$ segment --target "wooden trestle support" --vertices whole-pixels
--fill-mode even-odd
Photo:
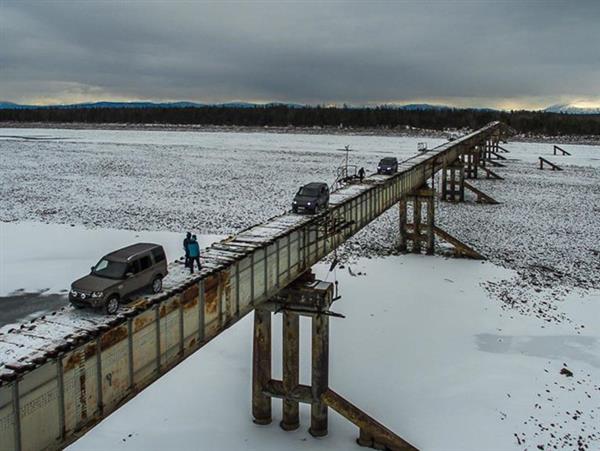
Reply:
[[[315,437],[327,436],[328,430],[328,406],[335,410],[359,427],[358,444],[379,449],[414,451],[418,450],[329,388],[329,317],[342,316],[328,310],[334,300],[334,283],[315,280],[314,275],[309,271],[302,277],[283,290],[275,297],[257,307],[254,313],[254,339],[253,350],[252,413],[255,423],[263,425],[272,423],[272,398],[282,398],[282,419],[279,426],[286,431],[296,430],[300,425],[299,416],[299,402],[306,403],[311,405],[311,421],[309,432]],[[311,385],[304,385],[299,383],[299,369],[300,365],[299,348],[300,337],[299,326],[299,316],[311,317],[312,323]],[[271,373],[271,313],[283,313],[282,332],[282,380],[273,380]]]

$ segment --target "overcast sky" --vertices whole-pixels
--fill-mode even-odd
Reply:
[[[99,100],[187,100],[203,102],[246,101],[357,104],[426,102],[461,106],[540,107],[555,103],[600,104],[600,0],[492,1],[335,1],[254,1],[232,2],[172,1],[24,1],[0,0],[0,100],[29,103],[48,103]]]

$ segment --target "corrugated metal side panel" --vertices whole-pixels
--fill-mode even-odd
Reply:
[[[133,334],[132,338],[133,356],[133,383],[139,386],[143,386],[157,371],[157,347],[156,343],[157,335],[155,317],[156,319],[156,313],[154,309],[150,309],[141,313],[134,318],[132,323]]]
[[[159,320],[160,330],[159,334],[160,340],[160,361],[161,367],[170,367],[180,359],[181,327],[179,303],[179,295],[176,295],[161,303],[159,309]]]
[[[34,451],[42,449],[55,442],[60,438],[60,428],[58,412],[58,386],[56,377],[57,371],[55,361],[31,371],[19,384],[20,425],[22,431],[29,431],[33,433],[21,434],[22,450],[27,451]]]
[[[96,347],[96,341],[81,346],[69,352],[62,358],[63,374],[65,425],[65,435],[68,435],[80,429],[92,419],[98,415],[98,382]],[[22,436],[35,432],[22,429]]]
[[[198,284],[194,284],[185,290],[181,295],[183,322],[184,353],[188,353],[193,350],[200,343],[203,338],[200,332],[200,292]]]
[[[15,441],[16,431],[15,418],[13,404],[13,393],[14,381],[13,383],[0,386],[0,450],[11,450],[16,449],[16,445]]]
[[[102,393],[102,397],[103,409],[111,410],[127,395],[130,382],[130,363],[129,342],[127,339],[129,333],[127,323],[116,327],[103,334],[100,340],[101,355]]]

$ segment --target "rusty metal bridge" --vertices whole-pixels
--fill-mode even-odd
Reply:
[[[329,209],[317,215],[305,216],[287,212],[212,245],[203,252],[204,264],[202,271],[194,276],[184,275],[180,262],[170,264],[171,279],[165,280],[163,293],[142,298],[111,318],[67,307],[0,334],[0,450],[19,450],[55,449],[64,447],[185,358],[255,309],[255,367],[265,355],[270,359],[264,338],[256,335],[264,332],[265,307],[314,265],[391,207],[400,204],[400,245],[404,250],[411,241],[413,251],[420,252],[422,243],[431,254],[436,228],[433,223],[433,189],[426,184],[439,171],[443,171],[442,198],[449,200],[460,193],[464,199],[465,178],[477,178],[477,168],[485,168],[507,131],[503,124],[494,122],[466,136],[417,155],[401,163],[396,175],[370,175],[362,183],[350,184],[331,194]],[[315,393],[315,383],[304,390],[291,378],[280,383],[270,380],[270,361],[262,368],[255,368],[254,383],[255,420],[265,420],[265,398],[281,397],[288,406],[284,413],[292,423],[296,401],[311,403],[315,411],[313,427],[323,427],[323,410],[333,407],[362,428],[359,443],[369,446],[382,444],[390,449],[415,449],[401,440],[394,442],[393,434],[330,390],[325,377]],[[407,201],[413,204],[412,224],[407,219]],[[426,220],[422,223],[421,204],[427,205]],[[465,245],[461,253],[469,254],[472,250]],[[327,356],[326,349],[321,349],[321,357]],[[286,351],[294,356],[293,346]],[[323,429],[313,431],[322,436]],[[292,397],[295,388],[300,394]],[[325,324],[317,322],[317,329]]]

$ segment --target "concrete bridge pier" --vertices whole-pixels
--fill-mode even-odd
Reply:
[[[253,365],[252,396],[252,413],[255,423],[262,425],[270,424],[272,420],[272,405],[271,398],[262,392],[271,378],[271,338],[272,334],[271,319],[271,312],[264,309],[256,309],[254,313]]]
[[[270,300],[257,306],[255,311],[254,326],[253,390],[252,402],[254,421],[259,424],[267,424],[271,422],[271,398],[281,398],[283,403],[281,427],[287,431],[299,428],[299,402],[311,405],[311,416],[309,432],[313,437],[325,437],[328,433],[328,409],[332,408],[359,428],[358,444],[362,446],[393,451],[419,451],[415,447],[398,436],[366,413],[332,390],[329,386],[329,318],[343,316],[329,310],[334,300],[334,283],[315,280],[314,274],[308,270],[306,273]],[[304,385],[299,382],[299,316],[311,317],[312,324],[311,385]],[[283,375],[282,380],[271,379],[271,313],[283,313]]]
[[[321,396],[329,389],[329,307],[334,299],[334,283],[316,281],[312,272],[307,273],[281,292],[274,298],[256,307],[254,321],[252,401],[252,411],[255,423],[264,425],[272,422],[272,397],[282,398],[282,418],[280,427],[288,432],[299,428],[299,401],[311,404],[311,423],[309,431],[315,437],[326,436],[328,431],[328,408]],[[310,317],[312,321],[312,351],[311,386],[301,385],[299,379],[299,345],[300,339],[299,324],[300,316]],[[271,315],[274,311],[283,313],[282,330],[282,381],[274,380],[271,373]]]
[[[284,311],[282,328],[283,332],[282,363],[283,367],[282,378],[282,382],[283,388],[286,393],[291,393],[299,383],[299,315],[289,311]],[[280,423],[281,428],[287,431],[296,430],[299,426],[299,405],[298,401],[284,399],[282,409],[282,420]]]
[[[434,219],[435,191],[426,185],[414,191],[413,193],[402,198],[399,203],[399,229],[400,235],[399,246],[399,250],[403,252],[407,252],[409,242],[412,244],[411,251],[414,253],[420,253],[424,245],[427,254],[431,256],[434,252],[434,231],[435,223]],[[408,222],[408,207],[409,203],[412,207],[412,222]]]

